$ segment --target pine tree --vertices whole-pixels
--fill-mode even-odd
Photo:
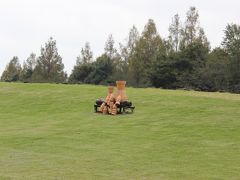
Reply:
[[[93,60],[93,52],[91,50],[89,42],[86,42],[85,45],[85,47],[81,49],[81,55],[77,57],[77,60],[76,65],[87,64],[92,62]]]
[[[47,82],[64,82],[66,78],[66,74],[64,72],[64,65],[63,65],[61,56],[58,54],[58,50],[56,46],[56,41],[52,39],[51,37],[47,43],[45,43],[45,47],[42,47],[41,50],[41,55],[38,57],[37,62],[33,76],[34,81]]]
[[[152,65],[159,53],[165,50],[163,42],[160,36],[157,31],[156,26],[153,20],[151,18],[145,26],[141,36],[137,42],[135,49],[134,47],[134,52],[131,58],[130,59],[129,70],[134,80],[134,85],[139,86],[148,86],[150,83],[149,77]]]
[[[20,79],[21,67],[20,62],[19,64],[19,60],[17,56],[14,56],[10,61],[6,67],[5,70],[2,75],[1,78],[2,81],[12,82],[17,81]]]
[[[36,55],[37,54],[31,53],[29,57],[28,57],[26,61],[23,62],[23,68],[21,73],[21,77],[20,79],[25,82],[30,82],[36,65]]]

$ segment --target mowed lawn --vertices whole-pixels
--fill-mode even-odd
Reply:
[[[240,95],[224,93],[211,93],[175,90],[165,90],[149,88],[143,89],[127,88],[127,95],[136,107],[135,113],[130,115],[111,116],[93,113],[93,105],[95,100],[100,97],[105,97],[107,93],[107,88],[103,86],[82,85],[32,84],[10,83],[0,83],[0,179],[138,179],[240,179]]]

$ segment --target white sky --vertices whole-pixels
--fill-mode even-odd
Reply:
[[[80,52],[81,47],[83,47],[86,41],[89,41],[95,57],[103,53],[105,42],[109,34],[113,34],[116,44],[124,41],[128,34],[130,28],[135,25],[141,33],[149,18],[154,19],[161,37],[167,37],[168,33],[168,27],[173,16],[177,13],[181,16],[181,20],[184,21],[186,12],[190,6],[196,6],[200,15],[200,22],[207,35],[212,47],[220,45],[223,37],[223,31],[228,23],[233,23],[240,24],[240,0],[144,0],[73,0],[0,0],[0,75],[9,61],[14,56],[18,56],[21,62],[27,58],[32,51],[39,55],[41,46],[52,36],[57,42],[59,53],[63,58],[63,62],[65,65],[65,69],[69,74]]]

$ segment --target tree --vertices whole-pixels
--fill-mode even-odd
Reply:
[[[174,66],[174,60],[171,59],[165,56],[164,54],[162,55],[159,54],[153,64],[150,74],[151,74],[150,77],[151,84],[155,87],[160,88],[158,87],[167,88],[175,88],[176,86],[176,80],[177,82]]]
[[[200,74],[203,68],[205,67],[209,50],[205,45],[198,41],[195,41],[184,48],[180,54],[179,61],[177,63],[180,68],[177,67],[178,73],[178,77],[177,79],[183,87],[187,88],[191,88],[200,89],[201,87],[199,79]]]
[[[205,35],[203,28],[200,27],[199,16],[197,9],[194,7],[190,7],[190,8],[186,15],[186,20],[183,27],[181,29],[180,23],[181,25],[178,15],[175,15],[173,22],[170,26],[169,31],[169,35],[170,47],[172,46],[176,47],[174,53],[170,53],[169,56],[173,59],[170,64],[168,63],[176,75],[176,79],[177,87],[197,88],[200,86],[199,77],[203,68],[205,67],[207,58],[210,48],[209,43]]]
[[[89,42],[85,43],[85,47],[81,49],[81,54],[77,57],[76,64],[73,69],[71,74],[69,78],[69,82],[77,82],[84,83],[86,78],[87,78],[92,71],[93,69],[93,67],[91,63],[93,62],[93,52],[91,50]]]
[[[78,65],[90,63],[93,61],[93,52],[91,50],[89,42],[86,42],[85,45],[85,47],[81,49],[81,55],[77,57],[77,62],[76,64]]]
[[[230,78],[229,81],[231,90],[235,92],[240,92],[240,26],[235,24],[231,24],[233,25],[227,25],[226,29],[225,30],[225,35],[224,39],[222,43],[224,50],[228,53],[230,62],[229,65]]]
[[[115,47],[115,43],[112,35],[110,35],[107,40],[105,44],[105,51],[102,57],[107,56],[111,62],[112,65],[111,65],[113,69],[112,70],[112,80],[125,79],[127,74],[126,73],[126,65],[124,61],[123,60]]]
[[[41,55],[38,57],[34,73],[33,74],[33,78],[35,82],[64,82],[66,78],[66,74],[64,72],[64,65],[63,65],[61,56],[58,53],[58,51],[56,45],[56,41],[52,39],[51,37],[47,43],[45,43],[45,47],[42,47],[41,50]]]
[[[204,29],[200,27],[198,34],[198,36],[196,40],[200,42],[202,44],[207,48],[210,50],[211,49],[210,44],[205,34]]]
[[[206,64],[205,68],[202,69],[200,78],[202,86],[208,91],[215,91],[217,90],[224,91],[228,90],[228,78],[229,74],[228,72],[229,60],[228,55],[224,50],[224,49],[217,47],[219,48],[216,48],[208,55]]]
[[[92,83],[88,81],[86,81],[86,80],[91,73],[94,69],[94,66],[90,63],[87,63],[83,64],[74,66],[74,69],[73,69],[71,74],[69,78],[69,82],[73,83],[77,82],[82,83]]]
[[[179,15],[177,14],[173,17],[172,22],[171,26],[170,24],[168,31],[169,29],[169,39],[168,37],[170,45],[170,46],[173,51],[178,52],[179,50],[180,43],[181,39],[181,35],[182,29]]]
[[[131,84],[131,81],[130,76],[128,70],[129,70],[128,65],[129,67],[129,61],[133,54],[138,40],[139,38],[139,34],[137,28],[134,26],[130,29],[128,37],[126,39],[124,44],[121,43],[119,44],[120,48],[120,53],[118,62],[117,67],[114,72],[113,78],[117,80],[118,79],[123,79],[127,80],[128,78],[128,83]]]
[[[113,38],[112,34],[110,34],[105,44],[105,49],[104,47],[105,53],[110,59],[114,59],[114,58],[116,55],[117,51],[115,47],[114,46],[115,43]]]
[[[162,40],[157,31],[156,26],[153,20],[151,18],[145,26],[141,36],[137,42],[136,45],[134,52],[130,60],[129,70],[134,80],[133,85],[138,86],[148,86],[150,82],[149,77],[151,69],[153,62],[156,58],[160,50],[161,51],[165,51],[165,49]]]
[[[235,56],[236,54],[240,53],[240,26],[236,24],[228,24],[226,27],[225,32],[224,30],[225,35],[224,39],[222,43],[223,46],[227,53],[231,56]]]
[[[199,15],[197,9],[194,7],[190,7],[190,8],[186,15],[186,20],[184,25],[184,29],[183,27],[181,35],[182,36],[182,40],[180,45],[181,49],[185,48],[187,46],[192,43],[197,39],[197,34],[198,36],[200,28],[199,19]]]
[[[134,51],[136,47],[136,45],[139,39],[139,33],[136,27],[134,25],[130,30],[129,34],[126,40],[126,44],[124,45],[120,43],[120,47],[122,60],[128,64],[129,62],[130,57],[134,54]]]
[[[30,82],[36,65],[36,55],[37,54],[31,53],[29,57],[28,57],[26,61],[23,62],[23,68],[21,73],[21,77],[20,79],[25,82]]]
[[[13,82],[18,81],[20,77],[21,70],[21,66],[19,62],[19,60],[17,56],[14,56],[10,61],[6,67],[5,70],[2,75],[1,78],[2,81]]]
[[[92,63],[93,68],[91,72],[85,80],[86,83],[101,84],[107,84],[108,81],[113,81],[112,77],[114,66],[113,68],[113,63],[109,56],[108,56],[105,54],[102,55],[96,59],[96,61]]]

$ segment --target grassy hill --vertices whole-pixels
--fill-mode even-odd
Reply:
[[[106,87],[86,85],[25,84],[0,83],[0,179],[240,179],[240,96],[226,93],[209,93],[189,91],[177,91],[154,89],[141,89],[127,88],[128,98],[133,101],[136,107],[135,113],[131,115],[107,116],[93,113],[93,104],[95,99],[106,96]]]

